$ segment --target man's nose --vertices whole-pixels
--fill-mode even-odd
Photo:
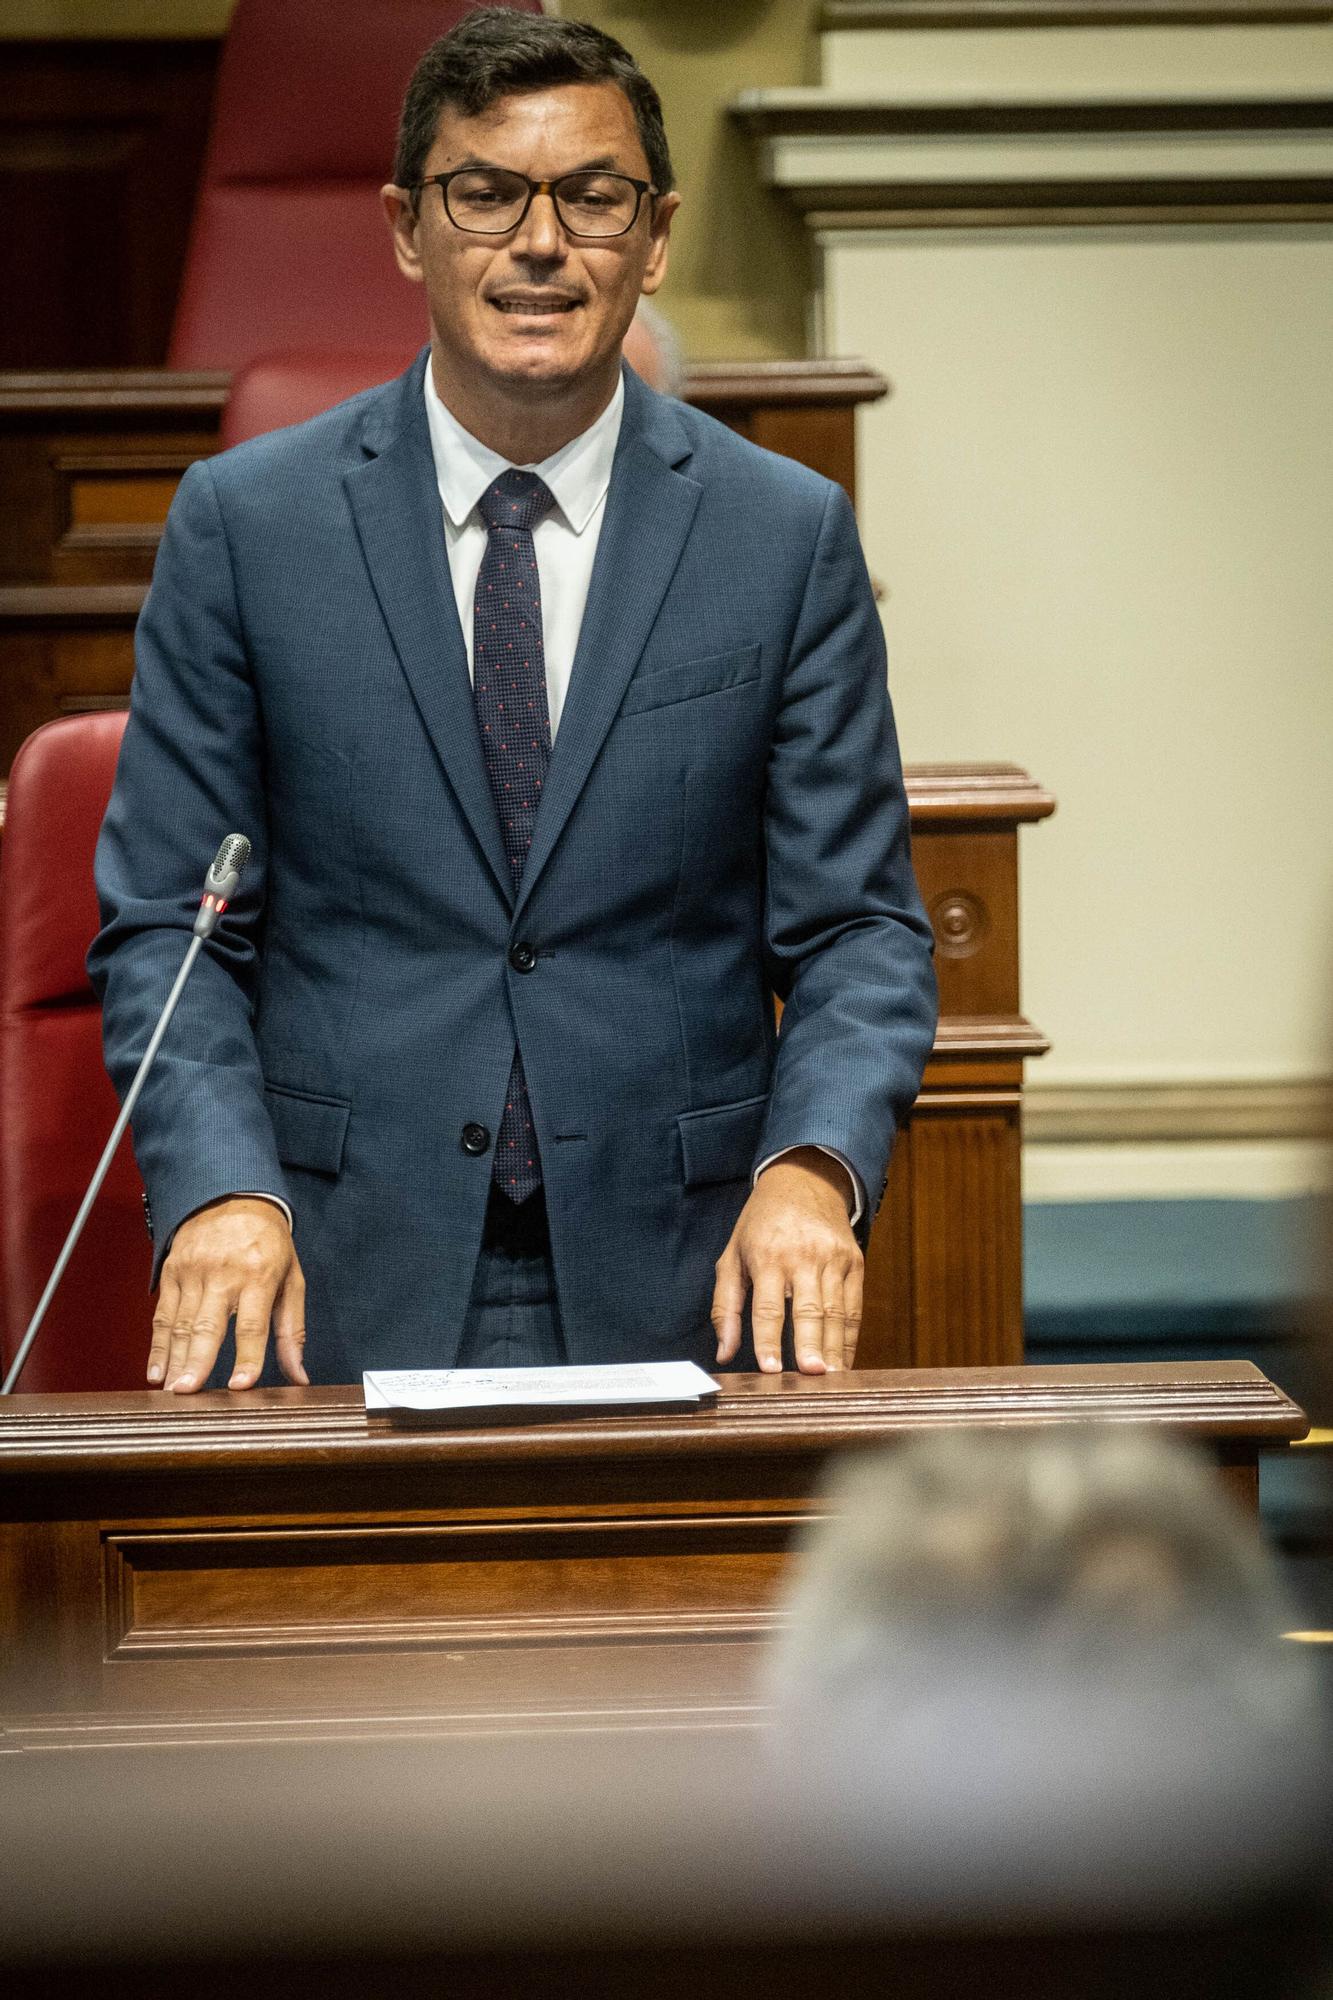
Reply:
[[[566,241],[556,210],[553,196],[546,192],[535,192],[512,245],[515,254],[546,262],[564,256]]]

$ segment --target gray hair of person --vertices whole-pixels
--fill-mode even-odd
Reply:
[[[631,106],[653,186],[659,195],[674,188],[674,176],[659,94],[625,46],[590,23],[520,12],[508,7],[492,6],[475,9],[425,51],[411,76],[402,108],[393,169],[394,185],[410,189],[420,182],[442,111],[449,106],[469,117],[481,116],[504,97],[571,84],[612,83],[622,91]]]
[[[679,398],[685,393],[687,370],[683,346],[676,328],[664,312],[645,298],[641,298],[636,308],[635,318],[651,342],[659,361],[662,393]]]
[[[1025,1672],[1111,1677],[1148,1662],[1156,1680],[1210,1681],[1248,1661],[1258,1698],[1269,1702],[1304,1675],[1304,1665],[1280,1636],[1296,1616],[1255,1525],[1222,1488],[1216,1468],[1183,1443],[1152,1433],[1111,1426],[1026,1432],[962,1431],[919,1436],[880,1455],[857,1457],[835,1467],[825,1493],[830,1518],[807,1539],[788,1604],[789,1628],[773,1659],[772,1678],[780,1699],[834,1704],[851,1687],[933,1676],[943,1655],[956,1664],[976,1651]]]
[[[827,1820],[830,1839],[895,1843],[896,1893],[944,1910],[1053,1911],[1156,1914],[1253,1895],[1320,1869],[1327,1854],[1328,1724],[1312,1650],[1281,1636],[1295,1618],[1255,1523],[1223,1489],[1216,1467],[1177,1440],[1112,1428],[934,1434],[834,1467],[824,1494],[828,1518],[808,1536],[785,1607],[790,1624],[770,1656],[767,1690],[775,1717],[767,1746],[778,1816],[794,1802]]]

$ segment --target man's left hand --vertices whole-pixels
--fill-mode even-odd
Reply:
[[[711,1317],[718,1339],[717,1362],[726,1364],[739,1350],[746,1291],[750,1290],[753,1342],[759,1369],[779,1373],[787,1301],[790,1297],[797,1367],[812,1375],[852,1366],[862,1312],[863,1258],[849,1222],[847,1173],[838,1162],[816,1148],[801,1148],[783,1156],[759,1175],[718,1264]]]

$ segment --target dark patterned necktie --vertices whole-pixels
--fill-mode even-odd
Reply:
[[[473,687],[482,745],[515,889],[521,881],[550,757],[551,741],[545,669],[540,588],[532,530],[554,504],[552,495],[537,475],[512,469],[495,480],[477,504],[488,529],[488,543],[478,574],[474,610]],[[514,1202],[522,1202],[541,1185],[542,1172],[521,1057],[515,1050],[493,1166],[494,1183]]]

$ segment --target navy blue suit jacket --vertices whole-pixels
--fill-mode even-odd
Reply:
[[[311,1379],[345,1382],[367,1366],[448,1365],[455,1355],[483,1227],[491,1159],[463,1149],[465,1126],[497,1132],[516,1035],[536,1116],[561,1314],[572,1361],[711,1356],[712,1273],[761,1158],[791,1145],[824,1143],[854,1162],[873,1206],[882,1192],[893,1132],[916,1092],[936,1020],[930,934],[910,870],[907,811],[888,696],[881,631],[849,504],[840,488],[626,376],[625,412],[580,642],[522,885],[514,895],[478,736],[424,412],[420,358],[406,376],[311,421],[190,468],[172,510],[139,629],[130,719],[97,858],[103,926],[90,954],[112,1076],[124,1091],[182,956],[206,865],[225,833],[249,834],[256,850],[240,894],[196,968],[135,1118],[134,1141],[162,1248],[185,1215],[228,1191],[271,1189],[289,1199],[306,1277]],[[538,955],[526,974],[509,962],[519,941]]]

